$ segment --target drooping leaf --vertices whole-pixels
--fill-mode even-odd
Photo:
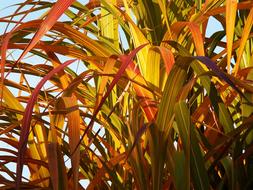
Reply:
[[[235,90],[244,98],[247,100],[248,100],[244,95],[240,89],[227,77],[225,73],[223,73],[215,63],[210,59],[206,57],[202,56],[196,56],[198,57],[194,57],[205,64],[206,66],[214,71],[216,75],[225,81]]]
[[[39,30],[37,31],[32,39],[26,48],[22,53],[16,62],[17,63],[19,63],[26,54],[34,47],[46,32],[48,32],[57,21],[64,12],[65,10],[69,8],[69,6],[76,0],[58,0],[56,3],[49,12],[49,13],[46,18],[40,25]]]
[[[30,131],[30,123],[31,125],[33,107],[35,103],[38,96],[40,90],[46,82],[48,80],[56,73],[60,71],[75,61],[76,60],[70,60],[61,65],[50,72],[41,80],[34,90],[34,91],[29,101],[25,110],[25,112],[21,128],[21,132],[20,136],[18,152],[17,170],[17,177],[16,186],[19,190],[21,181],[23,166],[23,164],[25,157],[27,145],[28,136]]]

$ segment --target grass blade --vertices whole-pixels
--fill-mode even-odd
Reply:
[[[41,24],[38,31],[37,31],[32,39],[26,48],[22,53],[16,62],[16,64],[20,62],[23,57],[34,47],[43,36],[43,35],[47,33],[57,21],[59,18],[68,8],[75,0],[58,0],[51,10],[46,18]]]
[[[34,90],[32,95],[27,104],[27,106],[25,110],[24,117],[22,122],[20,138],[19,142],[18,153],[17,167],[16,171],[17,175],[16,188],[20,190],[20,186],[22,174],[24,160],[26,149],[27,142],[30,129],[30,126],[32,117],[32,113],[34,105],[39,94],[40,89],[43,87],[43,86],[52,76],[60,71],[75,61],[76,60],[71,60],[64,63],[58,67],[54,69],[45,76],[39,83]]]
[[[195,130],[191,123],[190,118],[190,112],[185,102],[181,101],[175,105],[175,111],[177,123],[181,138],[183,143],[184,151],[186,155],[186,166],[190,164],[190,169],[191,177],[193,181],[194,185],[194,189],[198,190],[209,189],[209,185],[208,178],[206,171],[203,157],[196,138]],[[188,188],[186,189],[190,189],[189,186],[189,181],[188,183]],[[188,156],[187,158],[187,154],[189,154],[190,158]]]
[[[227,52],[227,69],[228,73],[230,73],[230,69],[232,53],[232,50],[234,35],[235,22],[237,7],[237,0],[226,0],[226,28]]]
[[[252,7],[248,16],[242,33],[242,36],[238,52],[238,55],[236,61],[235,67],[233,69],[234,74],[237,75],[238,69],[239,69],[239,65],[241,61],[243,53],[243,51],[245,47],[247,41],[252,27],[253,21],[253,9]]]

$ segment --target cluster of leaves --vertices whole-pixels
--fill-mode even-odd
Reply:
[[[36,0],[26,0],[16,5],[15,12],[0,18],[0,22],[7,24],[5,32],[1,36],[1,71],[0,92],[1,96],[0,141],[9,146],[0,146],[0,189],[84,189],[82,181],[86,180],[87,189],[197,189],[251,189],[253,185],[253,165],[252,96],[253,90],[252,83],[253,73],[251,69],[253,60],[252,41],[253,1],[215,0],[170,0],[92,0],[84,2],[72,0],[60,0],[56,2]],[[207,25],[211,17],[221,24],[223,29],[214,33],[211,37],[206,37]],[[28,179],[23,171],[25,165],[29,173]],[[16,163],[15,171],[7,164]]]

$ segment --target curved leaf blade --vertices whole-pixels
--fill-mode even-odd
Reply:
[[[43,86],[52,76],[60,71],[75,61],[76,60],[71,60],[67,61],[58,67],[54,69],[45,76],[39,83],[34,90],[32,95],[27,104],[27,106],[25,110],[24,117],[22,122],[20,138],[19,142],[18,151],[17,165],[16,172],[17,176],[16,187],[18,189],[20,189],[20,185],[21,181],[23,166],[25,153],[26,151],[26,147],[29,134],[30,126],[32,117],[32,113],[34,105],[39,94],[40,90]]]

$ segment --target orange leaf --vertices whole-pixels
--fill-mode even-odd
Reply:
[[[175,62],[174,56],[172,52],[168,49],[164,47],[156,47],[160,52],[163,59],[163,63],[164,62],[167,74],[169,74]]]
[[[230,72],[231,60],[232,54],[232,50],[234,34],[235,21],[237,8],[237,1],[235,0],[226,0],[226,31],[227,49],[227,71]]]
[[[48,166],[49,168],[51,181],[53,185],[53,189],[60,189],[58,188],[59,182],[58,165],[57,161],[56,157],[57,159],[57,144],[55,143],[49,143],[47,147],[48,153],[47,152],[48,158]]]
[[[219,7],[206,12],[205,15],[208,16],[212,16],[221,14],[225,12],[226,11],[226,7],[222,6],[224,7]],[[250,1],[239,2],[237,5],[237,9],[240,10],[247,9],[251,9],[253,6],[252,0],[248,0]]]
[[[173,36],[180,34],[180,32],[186,25],[190,29],[191,33],[195,46],[196,51],[198,56],[203,56],[205,55],[204,50],[204,44],[201,32],[198,25],[196,23],[192,22],[175,22],[171,27],[172,33],[173,31]]]
[[[240,42],[239,51],[238,49],[238,54],[236,62],[234,69],[235,76],[237,74],[239,67],[240,62],[242,57],[243,51],[248,38],[252,27],[253,21],[253,9],[252,7],[248,16],[242,33],[242,37]]]
[[[39,28],[37,32],[35,34],[26,48],[22,53],[16,62],[16,64],[34,47],[43,36],[45,34],[50,30],[57,21],[59,18],[65,11],[75,0],[58,0],[54,6],[53,6],[45,20],[41,23]]]
[[[69,141],[70,151],[72,155],[71,158],[71,162],[73,174],[73,180],[74,190],[77,190],[78,188],[79,167],[80,155],[80,151],[77,149],[75,148],[79,146],[80,130],[80,114],[79,109],[76,110],[71,112],[67,114],[68,121]],[[77,105],[77,98],[74,96],[70,97],[63,97],[64,103],[66,108],[72,107]]]
[[[111,56],[107,61],[103,70],[103,74],[112,74],[113,69],[115,64],[117,60],[117,57],[115,56]],[[103,94],[104,91],[107,83],[109,79],[109,76],[102,76],[101,78],[101,82],[99,86],[97,101],[97,104],[98,106],[102,98]]]
[[[93,180],[92,180],[87,188],[87,190],[96,189],[96,186],[100,184],[103,179],[103,178],[107,172],[105,171],[109,170],[105,167],[104,167],[100,169],[99,169],[95,176],[94,176]],[[109,167],[109,169],[110,169],[120,162],[124,160],[126,158],[126,154],[124,153],[122,154],[120,154],[112,158],[108,161],[107,167]]]

